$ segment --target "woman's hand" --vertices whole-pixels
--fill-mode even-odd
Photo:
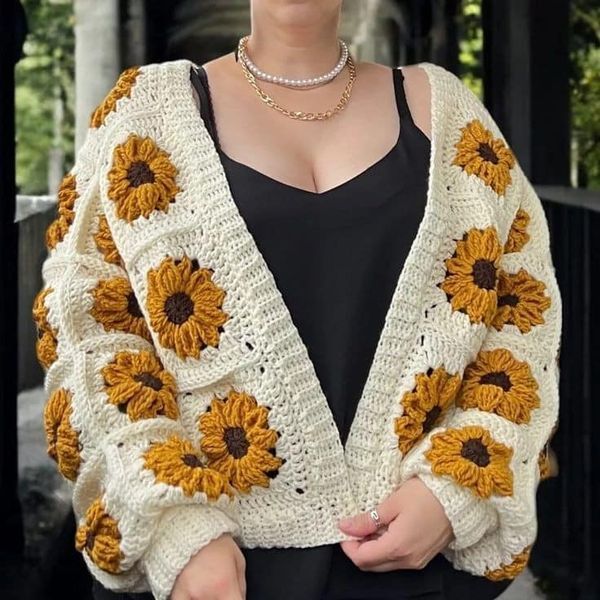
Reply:
[[[170,600],[244,600],[246,596],[245,563],[245,558],[239,547],[230,534],[226,533],[213,540],[194,555],[179,574],[176,580],[170,596]]]
[[[347,540],[340,542],[342,549],[355,565],[364,571],[388,571],[398,569],[421,569],[439,552],[447,546],[454,537],[450,523],[440,503],[422,481],[416,477],[412,477],[403,484],[376,507],[382,524],[379,530],[367,511],[342,520],[338,524],[341,530],[348,534],[362,537],[362,540]]]

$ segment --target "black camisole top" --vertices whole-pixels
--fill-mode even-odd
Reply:
[[[391,69],[400,120],[400,134],[393,148],[369,167],[346,182],[321,193],[304,190],[277,180],[227,156],[220,147],[206,70],[201,66],[192,69],[191,80],[199,95],[202,118],[219,154],[234,201],[273,275],[311,359],[342,439],[345,443],[399,276],[424,214],[428,181],[430,139],[414,124],[404,93],[402,69]],[[305,548],[241,548],[246,560],[247,600],[398,600],[406,598],[462,598],[466,592],[479,600],[495,598],[506,586],[454,570],[440,553],[423,570],[361,571],[343,552],[339,543]]]

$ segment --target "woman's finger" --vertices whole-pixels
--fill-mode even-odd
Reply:
[[[245,570],[244,566],[238,563],[237,574],[239,586],[242,598],[246,599],[246,585]]]
[[[340,520],[337,524],[341,530],[348,534],[362,537],[373,533],[381,527],[390,523],[399,514],[399,506],[396,496],[392,495],[385,498],[382,502],[375,506],[380,522],[379,528],[371,516],[369,510],[357,514]]]
[[[402,556],[401,546],[399,540],[388,531],[375,539],[359,540],[349,540],[340,542],[343,550],[352,561],[359,567],[370,567],[392,561],[396,560]]]

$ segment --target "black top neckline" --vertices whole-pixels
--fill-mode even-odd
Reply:
[[[395,154],[410,137],[414,143],[425,144],[428,149],[431,141],[414,122],[407,102],[403,84],[404,78],[401,67],[391,68],[397,108],[400,120],[400,129],[394,145],[383,155],[357,174],[335,186],[321,192],[317,192],[298,187],[274,178],[258,170],[251,166],[236,160],[225,153],[220,146],[210,91],[210,87],[205,69],[202,65],[194,65],[191,70],[191,79],[194,86],[201,98],[200,106],[203,120],[209,129],[217,152],[222,161],[228,163],[230,168],[242,170],[248,175],[271,182],[271,184],[300,197],[318,200],[322,199],[326,196],[334,196],[346,191],[360,181],[376,174],[379,170],[384,169]]]

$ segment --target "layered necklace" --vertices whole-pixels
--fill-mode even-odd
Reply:
[[[238,60],[246,78],[263,102],[288,117],[299,120],[325,120],[341,112],[348,103],[356,74],[355,65],[347,46],[343,40],[339,40],[340,52],[340,57],[335,67],[326,74],[310,78],[300,79],[294,79],[266,73],[257,67],[250,59],[247,52],[247,43],[249,36],[244,36],[239,40],[237,52]],[[335,107],[322,112],[309,112],[288,110],[280,105],[259,86],[257,79],[296,89],[309,89],[315,86],[332,81],[343,69],[346,64],[348,65],[349,79],[340,99]]]

